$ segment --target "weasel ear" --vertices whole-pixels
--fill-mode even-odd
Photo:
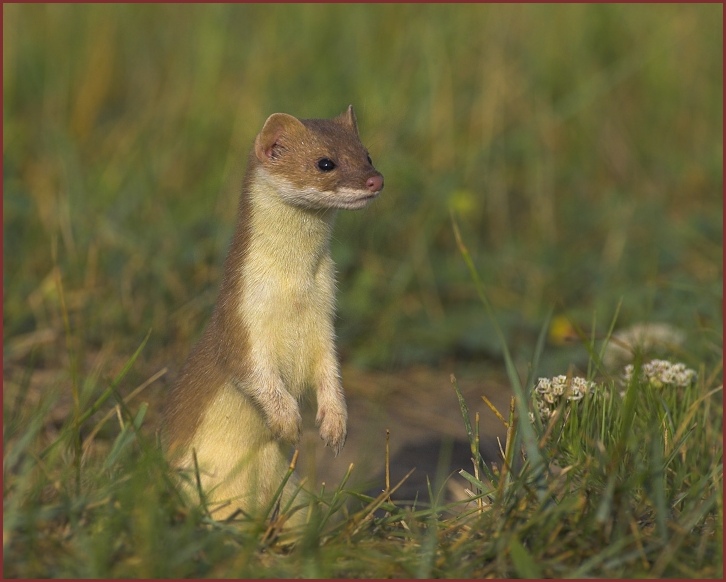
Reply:
[[[276,113],[269,116],[255,140],[254,148],[256,157],[263,163],[278,156],[286,148],[285,144],[290,136],[305,129],[305,127],[302,122],[293,116],[283,113]]]
[[[348,109],[340,116],[345,122],[348,125],[354,130],[356,134],[358,134],[357,121],[352,105],[349,105]]]

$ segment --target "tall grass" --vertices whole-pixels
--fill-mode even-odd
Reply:
[[[648,576],[713,577],[722,575],[722,360],[723,22],[721,5],[3,5],[4,541],[6,577],[486,576]],[[415,506],[397,506],[385,495],[372,499],[342,483],[315,494],[310,522],[302,532],[279,532],[262,522],[213,523],[201,509],[183,504],[155,443],[159,399],[212,310],[248,148],[267,115],[280,110],[304,117],[332,116],[354,104],[363,138],[387,183],[383,195],[366,212],[340,215],[332,248],[339,269],[339,343],[345,364],[395,370],[416,362],[447,369],[490,359],[506,368],[518,403],[501,414],[509,431],[500,462],[486,465],[477,455],[477,420],[468,418],[475,462],[466,476],[474,497],[467,507],[443,504],[438,481]],[[684,391],[660,391],[638,380],[623,388],[601,361],[602,339],[630,323],[661,320],[687,333],[676,357],[697,371],[699,380]],[[537,376],[582,373],[602,389],[553,423],[524,419]],[[581,342],[557,346],[546,323],[551,314],[580,332]]]
[[[142,428],[147,405],[130,407],[117,395],[118,427],[110,444],[99,443],[82,461],[80,487],[76,487],[73,443],[77,430],[90,420],[97,403],[83,403],[83,422],[70,416],[55,437],[44,432],[50,411],[44,405],[5,425],[4,545],[5,577],[298,577],[635,577],[719,577],[722,573],[722,387],[712,387],[704,375],[683,391],[674,387],[656,388],[636,376],[624,389],[616,380],[601,380],[596,391],[548,422],[532,424],[512,407],[501,460],[485,464],[472,446],[474,470],[462,471],[472,490],[470,503],[442,503],[436,487],[411,507],[390,501],[397,483],[374,498],[347,488],[345,479],[331,491],[313,492],[308,524],[296,530],[279,530],[285,511],[268,523],[241,516],[223,523],[211,521],[204,507],[192,507],[183,501],[153,439]],[[478,440],[463,399],[459,401],[473,444]]]

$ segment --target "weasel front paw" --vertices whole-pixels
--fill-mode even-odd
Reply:
[[[268,411],[266,421],[275,439],[294,444],[298,443],[301,437],[302,427],[302,418],[296,401],[291,398],[291,403],[286,403],[285,406],[276,407],[275,411]]]
[[[345,409],[339,410],[327,409],[319,406],[316,423],[320,428],[320,435],[325,444],[333,450],[335,456],[337,456],[345,444],[347,433],[347,413]]]

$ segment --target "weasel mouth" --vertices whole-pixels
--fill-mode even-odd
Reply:
[[[350,209],[359,209],[364,207],[370,203],[374,199],[379,195],[379,192],[369,192],[359,196],[348,198],[343,198],[339,200],[341,208]]]

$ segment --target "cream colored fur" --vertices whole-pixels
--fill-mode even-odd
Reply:
[[[272,438],[260,414],[234,385],[226,384],[219,391],[205,412],[201,423],[190,445],[188,455],[184,463],[188,479],[187,491],[194,499],[197,495],[191,450],[196,452],[202,490],[206,497],[211,514],[217,519],[223,519],[242,507],[247,513],[256,514],[266,509],[281,482],[289,463],[284,445]],[[289,486],[283,498],[283,504],[287,503],[292,490]]]

